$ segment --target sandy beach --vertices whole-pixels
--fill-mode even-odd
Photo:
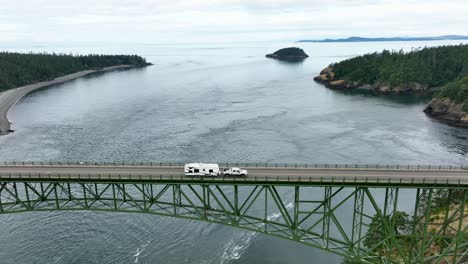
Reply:
[[[46,81],[24,86],[5,91],[0,93],[0,135],[5,135],[12,132],[11,125],[12,124],[8,118],[8,113],[11,108],[22,98],[26,95],[38,89],[44,88],[51,85],[61,84],[90,74],[102,72],[106,72],[121,69],[133,68],[136,66],[130,65],[119,65],[117,66],[108,67],[97,70],[86,70],[60,77],[50,81]]]

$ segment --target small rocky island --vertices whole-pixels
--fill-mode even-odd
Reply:
[[[271,54],[267,54],[266,57],[285,61],[293,61],[291,62],[297,61],[301,61],[309,57],[304,51],[303,49],[295,47],[290,47],[288,48],[284,48],[277,51]]]

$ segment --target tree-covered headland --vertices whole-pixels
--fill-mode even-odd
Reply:
[[[464,77],[455,81],[449,83],[440,91],[436,94],[436,98],[450,98],[453,102],[463,104],[463,108],[462,108],[464,112],[468,112],[468,74]]]
[[[9,89],[21,86],[54,79],[58,77],[85,70],[92,70],[107,67],[121,65],[144,66],[148,65],[145,59],[139,56],[135,55],[76,55],[48,53],[37,53],[39,54],[30,53],[0,52],[0,92]]]
[[[443,89],[436,94],[424,111],[429,115],[443,121],[457,126],[468,127],[468,74],[467,76],[451,82],[445,85]]]
[[[400,94],[414,92],[426,92],[438,90],[425,112],[431,116],[452,124],[461,126],[468,127],[468,45],[461,44],[454,46],[445,46],[415,49],[409,52],[384,50],[383,52],[363,55],[332,64],[323,70],[314,80],[321,83],[330,88],[340,90],[348,90],[352,89],[367,90],[387,94]]]
[[[445,46],[429,48],[416,49],[406,53],[402,51],[391,51],[385,50],[380,53],[374,53],[349,59],[331,65],[335,79],[372,85],[381,84],[396,86],[407,83],[418,83],[427,87],[435,87],[442,86],[450,82],[463,77],[468,76],[468,45],[458,45],[456,46]]]
[[[368,54],[349,59],[336,63],[330,65],[321,72],[321,75],[316,77],[316,81],[324,83],[330,88],[343,89],[353,89],[358,88],[371,89],[379,92],[388,93],[400,93],[416,91],[423,91],[433,87],[441,87],[452,81],[468,76],[468,45],[459,45],[455,46],[445,46],[415,49],[409,52],[384,50],[383,52]]]

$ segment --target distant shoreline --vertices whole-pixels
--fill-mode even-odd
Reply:
[[[453,40],[468,40],[468,36],[458,35],[445,35],[447,36],[424,37],[380,37],[376,38],[356,37],[352,37],[341,39],[333,39],[311,40],[300,40],[296,43],[305,43],[309,42],[316,43],[331,43],[354,42],[390,42],[413,41],[430,41]]]
[[[60,77],[54,79],[50,81],[45,81],[16,88],[5,91],[0,93],[0,135],[6,135],[12,132],[14,132],[11,128],[11,124],[12,124],[8,118],[8,113],[16,104],[20,100],[25,96],[30,93],[36,90],[47,87],[52,85],[61,84],[86,76],[91,74],[109,72],[114,70],[138,68],[143,66],[127,65],[118,65],[95,70],[87,70],[78,72]]]

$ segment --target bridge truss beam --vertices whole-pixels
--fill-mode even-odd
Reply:
[[[468,248],[468,221],[467,189],[422,188],[408,189],[396,187],[340,186],[308,186],[304,185],[278,186],[271,184],[253,184],[179,183],[146,182],[138,183],[110,182],[0,181],[0,214],[34,211],[71,210],[87,210],[121,212],[144,213],[217,223],[288,239],[343,256],[349,260],[357,260],[367,263],[462,263],[467,260]],[[400,200],[403,191],[406,201]]]

